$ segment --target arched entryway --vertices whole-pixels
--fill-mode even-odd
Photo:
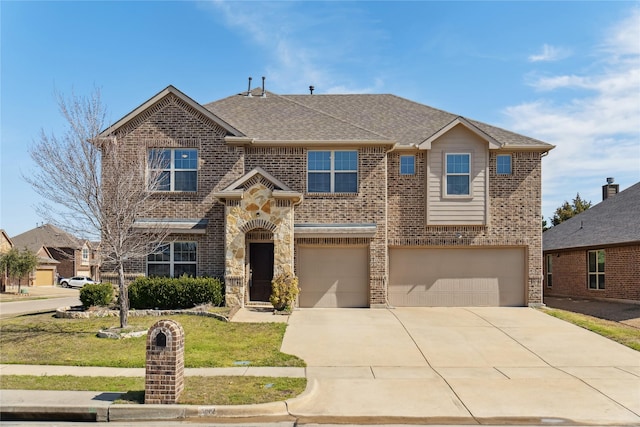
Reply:
[[[294,192],[262,169],[256,168],[221,192],[215,193],[215,197],[225,204],[225,299],[228,306],[243,306],[248,302],[268,302],[271,291],[271,281],[274,275],[282,273],[294,273],[294,206],[303,198],[300,193]]]

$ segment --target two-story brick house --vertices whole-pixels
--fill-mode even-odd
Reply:
[[[212,275],[225,277],[227,305],[242,306],[253,301],[268,301],[272,275],[291,270],[300,278],[300,307],[328,307],[522,305],[542,303],[541,194],[541,159],[552,145],[391,95],[277,95],[260,88],[201,105],[170,85],[100,134],[103,138],[113,138],[125,145],[164,158],[162,192],[168,192],[168,203],[152,218],[139,218],[139,226],[170,221],[175,234],[160,252],[128,265],[128,273],[155,275]]]
[[[56,276],[62,277],[87,276],[96,280],[100,280],[99,271],[100,262],[97,251],[97,243],[92,243],[87,240],[80,239],[61,229],[51,224],[45,223],[12,238],[15,247],[19,249],[27,248],[39,255],[40,265],[36,274],[35,285],[54,285]]]

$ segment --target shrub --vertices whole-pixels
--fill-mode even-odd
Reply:
[[[107,306],[111,304],[114,298],[114,291],[112,283],[102,283],[94,284],[90,283],[85,285],[84,285],[80,291],[80,299],[84,307],[99,306]]]
[[[191,308],[200,304],[210,303],[216,306],[220,306],[224,303],[222,281],[217,278],[199,277],[195,278],[184,276],[179,278],[153,277],[140,277],[134,280],[128,287],[128,292],[130,308],[141,309],[178,309]]]
[[[298,278],[294,275],[290,273],[283,273],[273,278],[272,283],[272,293],[270,297],[270,301],[276,310],[281,311],[291,311],[299,292],[298,283]]]

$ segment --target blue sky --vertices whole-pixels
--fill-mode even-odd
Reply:
[[[40,199],[20,177],[34,170],[27,150],[42,130],[60,135],[64,127],[53,93],[88,95],[98,86],[113,123],[171,83],[202,104],[246,90],[247,76],[254,76],[254,88],[265,75],[267,90],[284,94],[308,93],[308,85],[314,85],[317,93],[391,93],[463,116],[496,125],[557,145],[543,161],[543,216],[548,219],[564,200],[570,200],[578,193],[595,204],[601,200],[601,187],[611,175],[623,189],[640,180],[640,2],[609,1],[469,2],[398,2],[366,1],[347,2],[167,1],[80,1],[72,2],[0,1],[1,31],[1,78],[0,225],[11,237],[34,227],[41,220],[32,209]]]

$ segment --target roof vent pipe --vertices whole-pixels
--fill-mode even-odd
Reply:
[[[261,95],[263,98],[266,97],[265,84],[265,79],[266,79],[263,75],[262,80],[262,93]]]
[[[315,89],[313,85],[311,85],[309,86],[310,94],[313,95],[313,93],[314,89]]]
[[[248,84],[247,97],[251,97],[251,85],[252,77],[248,77]]]

